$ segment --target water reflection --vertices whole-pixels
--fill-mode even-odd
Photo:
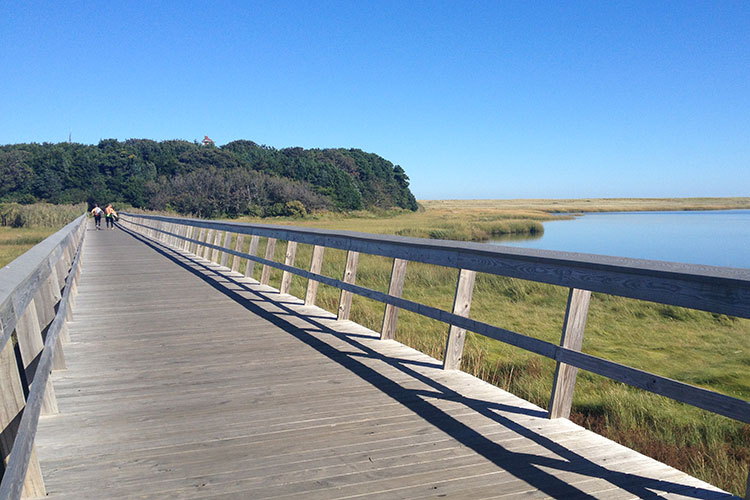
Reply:
[[[531,234],[527,233],[520,233],[507,234],[496,237],[490,240],[489,243],[496,244],[508,244],[508,242],[517,242],[538,240],[542,238],[545,232],[536,232]]]
[[[637,212],[587,214],[570,220],[544,222],[544,233],[520,238],[516,235],[491,241],[490,243],[521,247],[565,251],[698,264],[746,268],[750,268],[750,210],[727,210],[723,211]]]

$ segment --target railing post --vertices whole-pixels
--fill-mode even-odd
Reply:
[[[210,241],[212,241],[214,234],[214,230],[209,228],[206,232],[206,237],[205,241],[206,245],[203,246],[203,250],[201,253],[201,257],[205,259],[208,259],[211,249],[208,245]]]
[[[244,241],[244,234],[238,232],[234,251],[241,252]],[[240,257],[234,254],[232,262],[231,271],[236,272],[239,270]]]
[[[220,246],[222,242],[222,231],[216,229],[213,244],[216,247]],[[213,248],[211,252],[211,256],[210,260],[215,263],[219,264],[219,258],[220,250],[217,248]]]
[[[175,238],[176,242],[176,247],[181,250],[184,250],[186,245],[186,241],[184,238],[186,237],[187,233],[188,226],[180,223],[177,224],[177,229]]]
[[[193,245],[193,249],[192,253],[197,256],[198,256],[199,250],[203,248],[200,242],[202,242],[204,237],[205,237],[206,229],[204,228],[200,228],[196,239],[197,240]]]
[[[469,315],[475,281],[476,275],[476,271],[461,269],[459,273],[453,305],[453,313],[462,317],[468,317]],[[449,329],[444,358],[443,369],[460,369],[461,362],[465,339],[466,330],[455,326],[451,325]]]
[[[189,253],[192,245],[192,243],[188,240],[193,238],[194,226],[186,225],[185,227],[185,231],[184,235],[186,239],[183,242],[182,249]]]
[[[32,299],[26,309],[18,320],[15,328],[21,358],[27,381],[31,389],[36,372],[36,365],[35,361],[44,348],[44,343],[42,337],[34,300]],[[41,415],[47,415],[59,413],[55,395],[51,380],[49,380],[46,387],[41,410]]]
[[[55,306],[59,303],[62,297],[61,288],[58,283],[56,275],[53,272],[50,276],[49,285],[50,286],[53,299],[53,304],[51,309],[49,312],[49,320],[45,327],[47,327],[54,320],[56,312]],[[66,336],[69,338],[69,336],[65,331],[58,335],[54,354],[52,368],[54,370],[62,370],[66,369],[66,364],[62,346],[63,340]]]
[[[746,487],[745,500],[750,500],[750,464],[748,464],[748,474]]]
[[[401,297],[406,273],[407,260],[394,258],[388,294],[394,297]],[[390,304],[386,304],[381,334],[381,339],[395,339],[396,328],[397,324],[398,308]]]
[[[265,260],[273,260],[275,251],[276,243],[277,240],[274,238],[268,238],[267,243],[265,255]],[[270,281],[270,277],[272,268],[270,266],[264,265],[262,269],[260,284],[264,285],[268,285]]]
[[[174,237],[171,233],[175,232],[174,231],[175,224],[171,222],[165,222],[164,226],[164,230],[170,234],[164,234],[164,243],[169,246],[174,246]]]
[[[571,288],[569,293],[560,346],[568,349],[581,351],[591,293],[590,291]],[[578,368],[558,362],[556,369],[549,409],[549,419],[568,418],[570,414]]]
[[[293,267],[296,255],[297,245],[297,241],[288,241],[286,251],[284,264]],[[291,285],[293,274],[287,271],[283,271],[279,292],[282,294],[288,294],[291,288]]]
[[[346,266],[342,280],[346,283],[353,284],[356,282],[356,277],[358,264],[359,252],[349,250],[347,253],[347,257]],[[337,315],[337,320],[348,320],[350,316],[353,294],[354,293],[342,289],[341,291]]]
[[[232,235],[234,233],[227,231],[225,235],[223,247],[226,249],[230,249],[231,245]],[[221,257],[221,261],[220,265],[223,267],[227,267],[227,263],[229,255],[227,252],[222,252]]]
[[[61,297],[56,275],[54,269],[47,280],[40,287],[35,296],[37,306],[36,309],[40,328],[43,332],[53,320],[55,315],[55,306],[59,301]],[[66,368],[65,360],[62,348],[62,341],[59,335],[54,353],[52,368],[54,370],[60,370]]]
[[[0,352],[0,397],[3,401],[0,405],[0,450],[4,466],[6,466],[17,434],[22,412],[25,405],[25,400],[12,341],[8,340]],[[41,497],[46,496],[46,492],[36,453],[34,448],[30,458],[24,483],[23,497]],[[0,325],[0,333],[2,333],[2,325]]]
[[[248,252],[248,254],[254,257],[257,253],[259,244],[259,236],[253,235],[251,238],[250,246]],[[255,265],[255,261],[247,259],[245,271],[243,276],[252,278]]]
[[[324,246],[314,245],[310,266],[310,273],[320,274],[322,266],[323,258],[325,248]],[[315,305],[316,296],[319,283],[313,279],[309,279],[308,281],[304,305],[309,306]]]

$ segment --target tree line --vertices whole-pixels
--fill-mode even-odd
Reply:
[[[140,208],[158,210],[173,209],[179,213],[207,217],[250,215],[266,216],[281,215],[301,215],[313,209],[352,210],[398,207],[416,211],[418,203],[409,188],[409,180],[403,168],[375,154],[355,149],[304,149],[299,147],[278,149],[245,140],[234,141],[220,147],[181,140],[156,141],[145,139],[116,140],[107,138],[94,145],[71,143],[16,144],[0,146],[0,202],[34,203],[40,201],[61,204],[119,202]]]

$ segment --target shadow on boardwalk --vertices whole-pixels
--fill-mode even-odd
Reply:
[[[532,487],[553,498],[597,498],[557,477],[563,473],[602,480],[638,498],[662,498],[674,495],[699,499],[733,498],[724,493],[697,486],[688,486],[667,480],[650,478],[643,474],[622,472],[603,466],[533,430],[534,425],[517,422],[503,414],[526,415],[528,421],[539,423],[538,419],[546,419],[547,414],[544,410],[498,403],[468,397],[424,374],[419,368],[440,370],[438,363],[387,356],[368,346],[363,335],[338,332],[323,323],[331,317],[302,314],[290,306],[300,302],[291,302],[276,292],[260,291],[238,275],[214,264],[147,239],[138,234],[124,230],[130,236],[139,240],[248,310],[276,326],[367,382],[432,425]],[[453,401],[466,407],[550,451],[555,457],[511,451],[463,423],[434,404],[427,399]],[[365,361],[376,360],[420,382],[430,389],[409,389],[369,366]],[[315,336],[327,335],[347,344],[352,350],[341,351]],[[258,303],[273,305],[279,312],[270,312]],[[310,325],[313,329],[296,326],[300,321]],[[495,489],[496,494],[503,494],[502,487]],[[613,445],[613,454],[617,454],[617,445]]]

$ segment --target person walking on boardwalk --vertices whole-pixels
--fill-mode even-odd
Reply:
[[[94,206],[90,213],[92,213],[94,217],[96,230],[100,230],[101,228],[101,219],[103,211],[98,205],[99,204],[94,204]]]
[[[114,222],[118,216],[111,204],[108,204],[105,210],[106,224],[107,228],[114,230]]]

